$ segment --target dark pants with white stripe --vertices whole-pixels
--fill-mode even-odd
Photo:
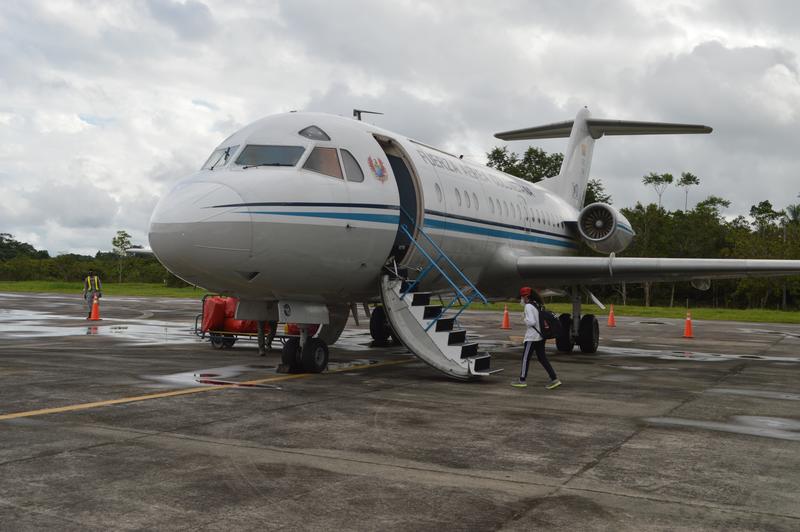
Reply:
[[[545,352],[545,340],[541,340],[537,341],[528,341],[524,342],[524,351],[520,376],[520,381],[525,381],[527,376],[529,366],[531,357],[531,351],[535,351],[538,361],[548,373],[550,380],[556,380],[557,376],[548,359]]]

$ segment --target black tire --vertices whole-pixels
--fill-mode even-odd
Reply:
[[[594,353],[597,351],[599,344],[599,325],[595,316],[591,314],[587,314],[582,317],[579,323],[578,334],[578,344],[581,350],[581,352],[589,354]]]
[[[213,348],[218,349],[222,349],[224,346],[224,339],[222,335],[212,333],[209,335],[211,344]]]
[[[222,339],[222,345],[223,349],[228,349],[232,348],[234,344],[235,344],[237,339],[235,337],[231,336],[224,336]]]
[[[329,351],[327,345],[323,341],[318,338],[308,338],[302,350],[301,357],[303,370],[308,373],[322,373],[326,368],[328,363]]]
[[[283,345],[282,352],[282,365],[286,367],[290,373],[300,372],[301,366],[301,355],[299,338],[288,338]]]
[[[564,353],[569,353],[573,351],[575,343],[572,333],[571,314],[562,314],[559,316],[559,320],[561,327],[561,331],[560,335],[556,337],[556,346],[558,351]]]
[[[379,344],[384,344],[388,343],[389,339],[392,334],[392,330],[382,306],[377,306],[372,310],[370,318],[370,334],[374,341]]]

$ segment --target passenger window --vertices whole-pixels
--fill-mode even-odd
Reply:
[[[493,214],[495,213],[495,207],[493,201],[494,200],[490,197],[489,196],[488,201],[490,209],[490,213]]]
[[[435,185],[435,190],[438,202],[441,203],[443,199],[443,196],[442,191],[438,183],[436,184]]]
[[[508,206],[507,202],[504,199],[503,203],[505,216],[508,218],[509,217],[509,213]]]
[[[336,178],[343,179],[342,172],[336,148],[327,148],[317,147],[311,153],[305,163],[303,168]]]
[[[472,195],[473,201],[475,208],[476,211],[479,210],[479,205],[477,196],[473,191]]]
[[[457,203],[459,207],[463,204],[462,203],[461,195],[458,189],[455,189],[456,199],[457,197]]]
[[[464,195],[465,203],[467,208],[470,208],[471,204],[471,202],[469,192],[465,191]]]
[[[341,148],[342,157],[345,169],[345,172],[348,182],[364,182],[364,175],[358,163],[352,154],[347,150]]]

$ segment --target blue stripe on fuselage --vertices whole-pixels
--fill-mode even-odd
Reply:
[[[424,226],[428,228],[451,231],[467,234],[479,235],[576,249],[578,245],[568,237],[531,229],[520,228],[515,230],[525,231],[525,233],[512,232],[515,227],[501,224],[459,216],[458,219],[485,225],[503,227],[509,227],[511,230],[469,225],[452,221],[455,216],[451,217],[446,213],[426,211],[427,216],[424,221]],[[247,211],[237,211],[237,213],[336,219],[373,222],[397,225],[400,219],[399,215],[389,214],[356,213],[323,211],[263,211],[259,210]],[[389,209],[394,210],[399,208],[395,206],[372,205],[359,204],[357,208]],[[435,219],[430,216],[444,217],[444,221]],[[339,204],[338,206],[344,207],[346,204]],[[545,233],[549,236],[539,236]],[[565,240],[556,240],[560,238]]]

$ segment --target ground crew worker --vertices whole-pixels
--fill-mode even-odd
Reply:
[[[527,387],[526,380],[532,350],[536,353],[537,359],[547,372],[551,381],[545,387],[552,390],[561,384],[545,353],[545,340],[540,330],[539,310],[544,306],[540,295],[529,287],[522,287],[520,291],[521,303],[524,307],[524,319],[526,326],[526,333],[524,339],[523,359],[519,379],[512,382],[512,386],[520,388]]]
[[[91,317],[91,310],[95,296],[98,298],[102,297],[102,285],[99,278],[93,270],[90,270],[84,282],[83,295],[84,299],[87,301],[88,307],[88,312],[87,319]]]

